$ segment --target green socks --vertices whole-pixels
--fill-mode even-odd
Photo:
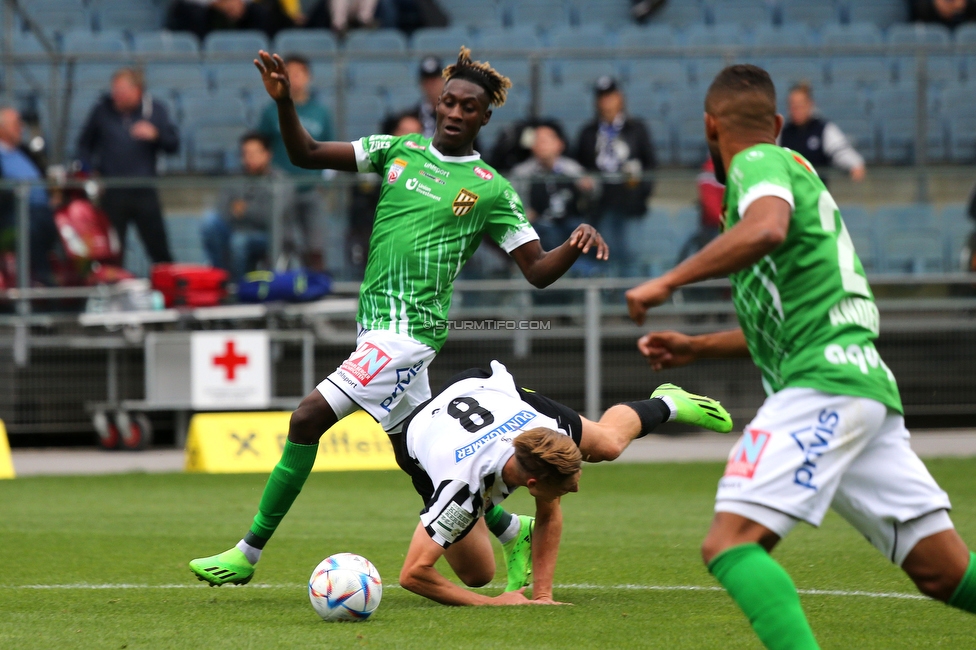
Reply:
[[[257,514],[254,519],[247,539],[252,545],[257,546],[252,540],[256,538],[265,541],[270,538],[298,495],[311,471],[318,451],[319,444],[306,445],[286,441],[281,458],[273,470],[264,489]]]
[[[744,544],[727,549],[715,557],[708,566],[709,570],[718,580],[746,615],[754,630],[766,647],[772,650],[814,650],[819,648],[800,603],[799,596],[791,579],[784,569],[758,544]]]
[[[970,552],[970,562],[965,574],[948,602],[950,606],[972,613],[976,613],[976,553]]]
[[[519,529],[519,525],[514,525],[514,534],[513,531],[513,522],[517,524],[518,518],[504,510],[503,508],[497,505],[493,505],[490,509],[486,511],[484,516],[486,524],[490,532],[498,538],[500,542],[504,543],[510,540]]]

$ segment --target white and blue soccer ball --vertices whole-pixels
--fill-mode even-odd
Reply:
[[[364,557],[350,553],[337,553],[323,560],[314,570],[309,580],[308,589],[310,601],[316,612],[324,621],[361,621],[366,619],[378,608],[382,595],[382,584],[380,576],[375,566]]]

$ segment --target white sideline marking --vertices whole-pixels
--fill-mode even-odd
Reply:
[[[63,590],[157,589],[200,589],[209,587],[203,584],[168,584],[152,585],[125,583],[115,584],[99,584],[75,583],[66,584],[0,585],[0,589]],[[724,588],[717,586],[683,585],[646,585],[634,584],[604,585],[571,583],[554,585],[554,589],[604,590],[659,591],[665,592],[686,591],[723,592]],[[919,594],[895,592],[876,592],[814,589],[797,589],[803,595],[877,598],[915,600],[931,600],[927,597]],[[246,586],[247,589],[302,589],[300,584],[279,585],[274,584],[254,583]],[[384,585],[385,589],[400,588],[400,585]],[[496,588],[503,585],[488,585]],[[238,588],[235,584],[227,587]]]

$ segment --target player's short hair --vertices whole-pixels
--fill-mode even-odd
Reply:
[[[266,150],[270,151],[272,147],[271,139],[266,135],[257,131],[250,130],[244,133],[239,140],[239,143],[242,147],[245,143],[252,141],[258,141]]]
[[[768,73],[758,66],[747,64],[739,64],[726,67],[716,76],[709,88],[705,100],[705,111],[716,118],[732,122],[736,128],[743,130],[765,130],[775,127],[776,105],[775,87]]]
[[[311,70],[311,64],[309,59],[303,55],[295,53],[290,53],[285,56],[283,60],[286,65],[292,63],[296,63],[303,66],[307,70]]]
[[[537,427],[521,434],[513,440],[516,460],[529,475],[540,481],[551,484],[558,484],[575,475],[581,469],[582,455],[577,445],[570,437],[544,427]]]
[[[470,58],[471,53],[469,48],[462,46],[456,62],[443,69],[442,76],[448,81],[455,79],[463,79],[481,86],[487,94],[491,106],[499,107],[505,104],[508,90],[512,85],[510,79],[502,75],[486,62],[474,61]]]

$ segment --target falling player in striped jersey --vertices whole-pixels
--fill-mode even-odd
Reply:
[[[357,350],[302,401],[292,416],[282,457],[269,478],[250,530],[236,546],[218,555],[191,560],[190,567],[198,578],[216,586],[228,583],[243,584],[250,580],[261,552],[298,495],[313,466],[322,434],[340,419],[358,409],[366,410],[387,432],[395,432],[411,410],[430,397],[427,369],[446,340],[448,315],[455,278],[486,234],[513,258],[524,276],[536,287],[546,287],[564,274],[581,255],[595,249],[597,259],[606,260],[609,251],[596,229],[581,224],[562,245],[548,252],[543,250],[511,184],[484,162],[472,147],[480,129],[491,120],[492,108],[504,105],[510,81],[485,63],[473,61],[464,47],[455,63],[444,70],[446,82],[436,110],[436,129],[433,137],[375,135],[351,142],[316,142],[303,129],[291,98],[284,60],[262,51],[255,61],[269,95],[277,102],[281,133],[292,162],[303,168],[379,173],[383,179],[359,301]],[[524,540],[530,535],[531,519],[504,514],[522,524],[518,536]],[[515,570],[526,563],[506,548],[507,563]],[[525,582],[525,575],[512,575],[513,582]]]
[[[691,394],[671,384],[661,385],[648,400],[619,404],[607,410],[598,422],[587,420],[568,407],[519,386],[503,364],[493,360],[490,372],[474,368],[450,379],[439,393],[408,416],[400,433],[391,435],[398,464],[408,473],[425,503],[398,581],[403,587],[440,603],[454,605],[555,604],[552,591],[556,557],[562,529],[560,497],[578,489],[582,461],[615,460],[633,439],[648,434],[663,422],[674,421],[727,433],[732,424],[727,412],[712,399]],[[500,503],[518,487],[526,487],[536,501],[535,528],[530,540],[533,600],[525,598],[521,584],[508,584],[502,595],[490,597],[466,590],[442,576],[434,566],[443,555],[465,586],[482,587],[494,578],[495,563],[488,532],[494,533],[503,543],[516,538],[518,522],[499,522]]]

